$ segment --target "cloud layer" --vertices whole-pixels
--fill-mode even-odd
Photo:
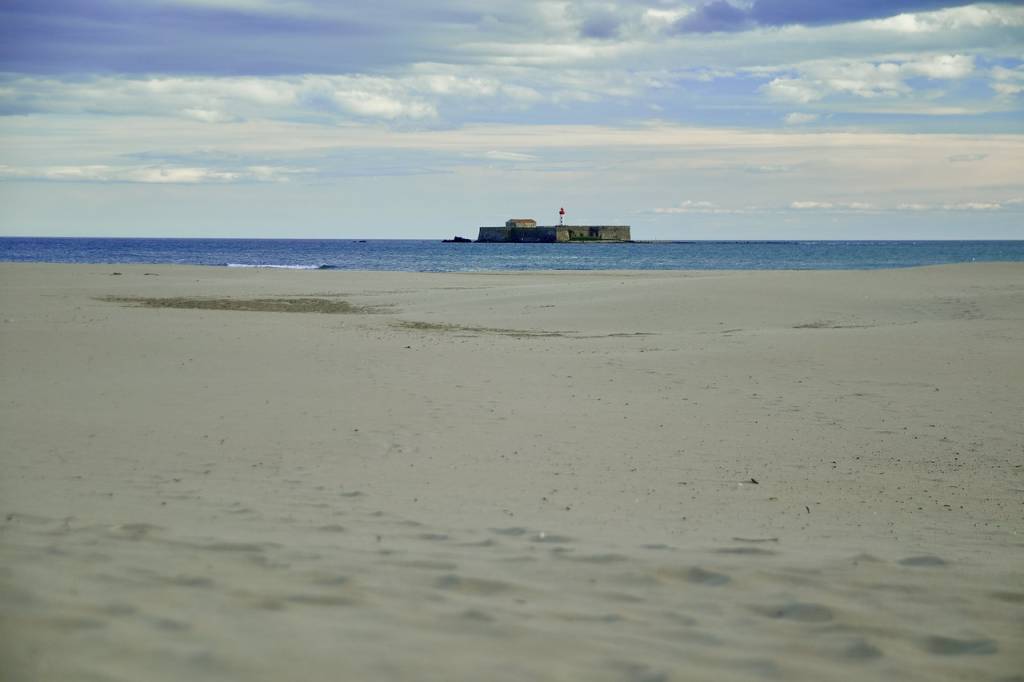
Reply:
[[[903,0],[896,2],[889,0],[847,0],[840,2],[831,2],[815,0],[754,0],[748,4],[723,0],[714,0],[701,4],[676,22],[675,29],[681,32],[708,32],[749,30],[756,27],[774,27],[794,25],[816,26],[838,24],[959,7],[970,4],[961,0]],[[1003,4],[1014,5],[1019,3],[1014,0],[1003,0]]]
[[[65,220],[110,224],[81,207],[110,192],[122,213],[192,215],[178,193],[209,192],[245,215],[238,224],[260,225],[285,204],[304,214],[303,225],[368,220],[365,197],[375,197],[397,221],[416,206],[480,212],[574,200],[594,208],[594,219],[618,219],[661,231],[674,220],[712,230],[828,229],[821,216],[866,230],[880,214],[911,224],[919,216],[952,221],[967,215],[1003,235],[1023,193],[1018,164],[1008,161],[1024,133],[1024,6],[1015,2],[746,0],[493,0],[445,0],[435,3],[305,0],[10,0],[0,5],[0,197],[0,230],[56,230]],[[756,222],[769,213],[780,222]]]

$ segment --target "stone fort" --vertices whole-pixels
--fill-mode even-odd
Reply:
[[[538,226],[534,219],[514,218],[506,221],[504,227],[479,227],[478,242],[515,242],[519,243],[534,242],[626,242],[631,241],[629,225],[572,225]]]

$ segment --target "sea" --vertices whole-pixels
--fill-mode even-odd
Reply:
[[[526,244],[478,243],[444,243],[439,240],[263,239],[93,238],[0,237],[0,262],[184,264],[217,267],[407,271],[430,272],[516,271],[535,270],[702,270],[791,269],[804,270],[900,268],[966,262],[1024,261],[1024,240],[978,241],[663,241],[628,243]]]

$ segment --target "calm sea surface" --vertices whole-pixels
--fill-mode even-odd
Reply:
[[[203,239],[32,238],[4,237],[0,239],[0,261],[74,263],[154,263],[241,267],[286,267],[290,268],[456,272],[492,270],[596,270],[619,269],[665,270],[686,269],[877,269],[979,261],[1024,261],[1024,241],[743,241],[656,242],[625,244],[512,244],[442,243],[437,240],[282,240]]]

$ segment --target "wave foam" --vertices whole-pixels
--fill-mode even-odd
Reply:
[[[255,264],[233,263],[226,263],[225,266],[235,268],[256,268],[279,269],[313,270],[332,269],[332,266],[324,264],[311,265],[299,264]]]

